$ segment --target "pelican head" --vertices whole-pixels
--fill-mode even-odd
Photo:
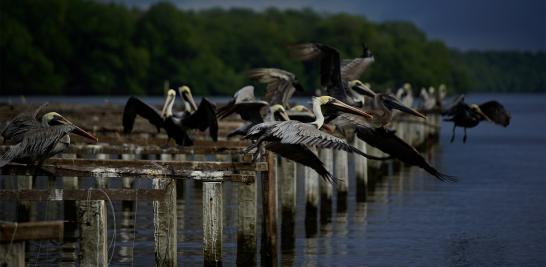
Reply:
[[[50,112],[45,114],[42,116],[42,120],[41,122],[43,127],[48,127],[58,125],[70,125],[76,127],[73,131],[73,133],[97,142],[98,141],[97,137],[94,136],[79,127],[75,125],[71,122],[58,113],[56,112]]]
[[[161,112],[162,117],[172,116],[172,108],[174,105],[174,104],[176,97],[176,91],[172,89],[169,89]]]
[[[311,124],[315,124],[319,129],[323,126],[324,122],[324,116],[322,111],[322,107],[326,107],[342,112],[349,113],[361,116],[367,118],[373,118],[373,116],[367,113],[360,109],[350,106],[335,98],[330,96],[321,96],[319,97],[313,97],[313,112],[316,118],[316,120]]]
[[[290,119],[285,109],[282,105],[278,104],[276,104],[270,107],[271,112],[276,119],[279,118],[279,121],[285,121],[290,120]]]
[[[180,96],[185,100],[185,103],[189,103],[189,107],[190,108],[186,107],[186,111],[195,111],[197,110],[197,106],[194,101],[190,88],[187,86],[185,85],[178,88]]]
[[[477,104],[472,104],[470,105],[469,106],[470,110],[471,110],[476,113],[483,117],[483,119],[488,120],[486,121],[492,122],[492,121],[481,109]]]
[[[363,83],[359,80],[351,80],[353,81],[349,81],[348,84],[349,88],[361,95],[367,96],[370,97],[375,97],[376,93],[371,90],[369,86],[369,84],[365,84]]]
[[[395,97],[391,95],[385,94],[381,94],[380,97],[384,106],[390,110],[395,109],[397,109],[403,112],[416,116],[426,119],[426,116],[419,112],[414,109],[411,108],[404,105]]]

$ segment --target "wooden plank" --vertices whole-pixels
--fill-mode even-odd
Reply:
[[[148,145],[156,145],[163,146],[167,145],[167,138],[143,138],[142,136],[124,135],[112,136],[106,135],[108,136],[98,136],[99,143],[118,144],[125,144]],[[194,140],[194,147],[227,147],[225,148],[234,147],[246,147],[251,143],[248,141],[234,141],[220,140],[216,141],[208,140],[200,140],[196,139],[198,140]],[[80,143],[84,140],[80,138],[74,138],[74,143]],[[171,139],[171,143],[168,145],[175,147],[175,143]]]
[[[109,197],[112,201],[117,200],[137,200],[136,195],[138,195],[138,200],[159,200],[163,198],[165,192],[163,190],[149,189],[94,189],[72,189],[30,190],[0,190],[0,200],[4,201],[8,200],[35,201],[53,201],[76,200],[107,200]]]
[[[155,244],[154,248],[155,256],[155,262],[156,266],[165,266],[172,267],[177,266],[177,219],[176,196],[176,184],[174,180],[165,178],[157,178],[153,180],[153,186],[155,190],[164,191],[163,198],[160,200],[153,202],[154,221],[154,236]]]
[[[203,238],[204,266],[222,266],[222,243],[223,221],[223,207],[222,182],[205,182],[203,186]]]
[[[0,222],[0,242],[9,242],[12,240],[15,242],[19,241],[40,240],[50,240],[63,241],[64,221],[40,221],[36,222],[13,223],[5,222]]]
[[[91,200],[87,201],[80,201],[78,208],[79,220],[80,226],[79,230],[80,234],[80,262],[81,266],[107,266],[108,261],[107,238],[107,214],[104,200]]]

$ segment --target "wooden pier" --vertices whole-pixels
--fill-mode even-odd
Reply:
[[[371,161],[342,152],[327,150],[317,151],[327,168],[340,180],[333,186],[322,179],[312,170],[269,153],[257,162],[251,162],[249,156],[241,153],[247,141],[234,140],[208,141],[203,133],[192,147],[167,146],[165,137],[151,129],[137,126],[138,133],[132,136],[123,136],[114,125],[107,131],[94,127],[101,143],[90,145],[77,138],[65,153],[45,162],[42,169],[35,173],[24,165],[9,164],[1,169],[1,180],[11,176],[22,177],[20,187],[0,189],[0,201],[14,203],[27,209],[36,201],[61,201],[65,202],[64,220],[39,222],[22,217],[16,222],[0,221],[0,266],[25,266],[25,242],[32,240],[58,240],[66,243],[77,242],[79,247],[78,255],[69,257],[82,266],[108,266],[113,253],[108,242],[108,216],[112,211],[112,202],[132,203],[138,201],[151,201],[153,205],[153,229],[155,264],[159,266],[177,266],[179,259],[177,232],[182,222],[177,221],[177,195],[181,189],[177,182],[189,179],[202,182],[203,259],[205,266],[221,266],[223,262],[224,194],[223,183],[237,183],[237,263],[246,266],[257,265],[257,256],[260,252],[262,265],[280,266],[278,251],[295,248],[295,236],[297,179],[304,179],[306,237],[319,235],[319,226],[331,222],[334,208],[337,214],[346,212],[349,192],[354,189],[357,201],[366,201],[367,191],[380,177],[383,162]],[[439,129],[439,116],[431,113],[426,121],[404,116],[398,117],[392,126],[402,138],[418,148],[436,142]],[[39,179],[53,179],[50,187],[46,189],[33,188],[31,176],[36,174]],[[368,153],[380,156],[381,152],[356,139],[353,144]],[[93,188],[80,188],[79,180],[91,177],[97,181]],[[151,188],[134,188],[135,179],[151,180]],[[219,126],[222,133],[241,123],[235,120]],[[114,189],[108,181],[120,179],[120,187]],[[0,153],[8,148],[0,145]],[[80,236],[74,236],[76,227]],[[259,228],[262,234],[258,241]],[[258,197],[262,205],[258,207]]]

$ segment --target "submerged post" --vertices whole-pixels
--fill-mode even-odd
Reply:
[[[176,186],[174,180],[166,178],[155,178],[153,181],[153,189],[164,189],[164,198],[160,201],[153,201],[154,222],[155,252],[155,260],[156,266],[177,266],[177,220],[176,197]]]
[[[320,193],[320,212],[321,214],[320,218],[321,224],[325,224],[331,222],[332,211],[333,185],[329,181],[317,176],[319,185]],[[333,152],[331,149],[321,149],[319,152],[320,159],[323,162],[326,169],[335,176],[337,176],[333,173],[334,169],[334,165]]]
[[[334,154],[335,168],[335,175],[338,180],[336,184],[337,196],[337,212],[345,212],[347,208],[347,200],[349,180],[348,178],[349,174],[348,169],[348,155],[346,151],[336,150]]]
[[[278,160],[279,164],[280,196],[282,206],[281,211],[281,249],[293,249],[295,246],[295,226],[296,204],[296,165],[293,161],[282,158]]]
[[[78,212],[80,227],[80,264],[83,266],[108,266],[107,235],[107,214],[104,200],[87,200],[79,202]]]
[[[222,182],[204,182],[203,189],[203,238],[204,262],[204,266],[222,266],[222,242],[223,220],[223,207]]]

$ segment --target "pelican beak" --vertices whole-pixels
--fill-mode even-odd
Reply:
[[[370,97],[373,97],[377,94],[374,92],[369,88],[365,86],[359,85],[357,85],[352,88],[355,92],[356,92],[362,95]]]
[[[390,108],[393,109],[397,109],[403,112],[419,117],[426,119],[426,116],[423,114],[413,109],[402,104],[397,100],[393,99],[385,99],[385,105]]]
[[[189,91],[185,91],[183,95],[184,100],[185,100],[189,103],[194,112],[195,111],[197,110],[197,106],[190,92]]]
[[[53,125],[62,125],[60,124],[67,125],[71,125],[75,127],[76,127],[72,132],[83,137],[95,141],[93,142],[98,142],[98,138],[70,122],[65,118],[61,116],[54,116],[51,121],[52,126]]]
[[[334,97],[332,102],[326,103],[332,106],[331,107],[342,112],[350,113],[353,114],[361,116],[367,118],[373,118],[373,116],[369,114],[358,108],[353,107],[344,103],[336,99]]]

